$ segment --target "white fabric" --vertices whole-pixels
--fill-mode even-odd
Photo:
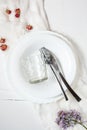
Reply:
[[[14,100],[12,99],[19,100],[24,100],[20,98],[12,89],[7,80],[5,72],[4,73],[6,61],[8,57],[9,51],[15,44],[15,40],[27,33],[30,33],[30,30],[29,32],[25,30],[25,26],[26,24],[30,24],[33,26],[33,30],[31,31],[38,30],[49,30],[49,24],[45,13],[44,6],[44,1],[42,0],[15,0],[17,1],[9,0],[2,0],[4,1],[0,1],[0,37],[6,37],[7,39],[7,43],[9,46],[9,47],[8,51],[4,52],[0,51],[0,68],[1,66],[0,73],[0,99],[3,100]],[[85,64],[84,66],[84,61],[83,59],[83,64],[81,63],[81,71],[78,83],[76,84],[75,91],[81,96],[83,100],[79,103],[75,101],[73,97],[67,92],[67,93],[69,96],[69,101],[65,103],[65,99],[60,99],[62,100],[52,103],[48,104],[34,105],[35,108],[38,112],[47,130],[60,130],[60,128],[56,125],[55,121],[56,117],[56,113],[60,110],[65,110],[76,109],[81,112],[83,117],[87,120],[87,109],[86,111],[87,103],[86,99],[87,97],[87,92],[86,94],[87,88],[87,78],[86,73],[87,75]],[[17,19],[17,18],[14,17],[14,12],[15,8],[21,8],[22,12],[21,13],[21,17]],[[8,16],[5,13],[5,9],[8,8],[12,10],[12,14]],[[85,129],[77,125],[73,129],[75,130],[79,129],[80,130]],[[81,52],[78,51],[79,54],[82,59]],[[79,60],[81,61],[81,59]],[[69,128],[71,129],[73,128]],[[73,42],[72,43],[73,45]]]
[[[23,0],[19,0],[15,1],[11,0],[2,0],[4,1],[0,1],[0,37],[2,37],[6,38],[6,44],[7,44],[9,49],[8,50],[4,52],[0,50],[0,68],[1,66],[0,73],[0,99],[2,100],[11,99],[19,99],[19,96],[14,91],[8,82],[8,80],[6,76],[6,67],[8,56],[9,54],[10,56],[10,50],[16,46],[17,46],[15,42],[17,39],[25,34],[35,30],[45,30],[49,29],[48,21],[47,21],[44,8],[44,1],[42,0]],[[15,9],[16,9],[19,8],[21,9],[21,14],[20,18],[15,18]],[[33,30],[29,31],[27,31],[25,27],[26,27],[27,24],[29,24],[33,26]],[[6,9],[9,9],[13,12],[10,15],[6,14]]]

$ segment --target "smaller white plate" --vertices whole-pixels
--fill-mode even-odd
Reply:
[[[36,84],[31,84],[25,80],[21,70],[20,59],[26,57],[26,56],[31,54],[35,51],[41,48],[41,47],[45,47],[52,51],[58,58],[62,66],[66,79],[69,83],[71,85],[74,83],[77,78],[77,74],[78,70],[77,71],[78,65],[78,59],[77,57],[74,49],[72,45],[71,47],[71,42],[66,39],[66,38],[59,34],[47,31],[40,31],[36,32],[32,32],[24,36],[20,39],[17,41],[16,45],[17,45],[12,51],[9,57],[8,65],[7,67],[8,77],[11,84],[22,97],[23,98],[27,100],[30,100],[34,102],[41,103],[46,103],[58,100],[59,99],[62,97],[62,93],[60,87],[57,82],[54,76],[49,67],[48,68],[48,76],[49,78],[43,82]]]

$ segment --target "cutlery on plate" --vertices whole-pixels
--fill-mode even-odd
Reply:
[[[50,67],[56,78],[58,82],[63,93],[66,100],[67,102],[68,98],[64,90],[60,80],[59,79],[52,66],[51,64]]]
[[[64,90],[60,80],[59,81],[60,77],[58,77],[54,70],[54,69],[51,64],[50,62],[52,61],[50,59],[45,56],[43,49],[41,49],[41,53],[43,54],[45,61],[46,62],[48,63],[49,62],[49,64],[52,71],[54,75],[57,80],[57,81],[59,84],[64,96],[66,101],[68,100],[68,98]],[[49,61],[48,60],[49,59]]]
[[[56,73],[57,71],[59,75],[63,82],[67,88],[78,102],[82,101],[81,100],[81,99],[77,94],[71,87],[67,81],[66,80],[62,73],[61,73],[59,65],[57,62],[58,59],[56,59],[53,53],[49,50],[44,47],[41,48],[41,49],[44,54],[45,57],[44,58],[46,63],[52,66],[53,66],[53,67],[56,71]],[[52,69],[52,68],[51,67],[51,69]]]

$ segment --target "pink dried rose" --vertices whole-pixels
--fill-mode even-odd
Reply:
[[[1,38],[0,41],[0,49],[3,51],[7,50],[8,47],[6,43],[6,39],[5,38]]]
[[[16,10],[15,8],[15,17],[18,18],[20,17],[21,10],[19,9],[21,8],[17,8]]]
[[[6,44],[2,44],[0,47],[1,50],[3,51],[7,50],[7,46],[8,47]]]
[[[6,13],[9,14],[11,14],[12,11],[10,9],[6,9]]]
[[[5,38],[1,38],[0,41],[0,43],[5,43],[6,41],[6,39]]]
[[[32,30],[33,28],[33,26],[29,24],[30,25],[26,25],[26,29],[28,30]]]

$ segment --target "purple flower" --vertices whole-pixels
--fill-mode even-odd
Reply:
[[[72,127],[77,124],[81,124],[81,116],[79,112],[75,110],[71,110],[69,111],[59,111],[57,115],[56,122],[62,129],[63,127],[63,130],[65,130],[69,127]]]

